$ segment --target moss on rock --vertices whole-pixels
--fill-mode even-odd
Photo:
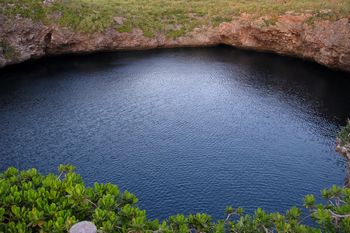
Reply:
[[[9,60],[13,60],[15,59],[17,55],[16,56],[16,51],[8,42],[4,40],[0,40],[0,54],[2,54],[4,58]]]

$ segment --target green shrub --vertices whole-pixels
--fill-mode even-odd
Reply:
[[[117,31],[121,33],[126,33],[124,32],[128,33],[132,31],[132,29],[133,29],[131,24],[124,23],[123,25],[117,27]]]
[[[107,232],[111,231],[119,224],[126,228],[133,228],[133,220],[145,219],[145,212],[140,210],[135,205],[138,198],[126,191],[122,193],[115,185],[109,184],[99,184],[95,183],[93,187],[87,188],[84,185],[81,176],[73,172],[74,167],[61,165],[59,168],[60,174],[58,175],[50,174],[46,176],[42,175],[35,169],[20,172],[12,166],[0,175],[0,232],[66,232],[75,223],[80,220],[92,220],[102,229]]]
[[[338,133],[337,137],[340,141],[340,144],[343,146],[350,143],[350,120],[349,120],[346,126],[342,128],[342,130]]]
[[[205,232],[222,233],[226,232],[247,233],[259,232],[263,233],[270,232],[293,232],[297,233],[310,232],[350,232],[350,189],[334,186],[330,189],[322,191],[323,197],[327,200],[326,204],[317,204],[313,195],[306,196],[304,200],[304,206],[309,209],[312,217],[317,223],[318,228],[314,228],[303,225],[302,212],[297,207],[293,207],[284,214],[276,213],[267,213],[259,207],[253,215],[244,214],[242,208],[235,209],[231,207],[226,208],[226,219],[213,222],[209,215],[201,213],[191,214],[187,217],[181,214],[169,217],[167,221],[149,220],[146,215],[146,211],[140,209],[136,206],[137,198],[127,191],[121,192],[116,185],[108,184],[100,184],[96,183],[91,187],[85,187],[81,176],[74,172],[74,166],[60,165],[58,175],[51,174],[45,175],[40,174],[36,169],[30,169],[26,171],[19,171],[15,168],[11,167],[4,172],[0,174],[0,232],[20,233],[25,232],[67,232],[74,223],[84,220],[94,221],[100,232],[112,232],[131,233],[142,232],[173,233]]]
[[[175,38],[183,36],[186,34],[186,30],[185,28],[181,28],[177,30],[172,30],[167,33],[167,36],[171,38]]]
[[[16,58],[17,54],[14,48],[6,41],[0,39],[0,54],[2,53],[5,59],[12,59]]]

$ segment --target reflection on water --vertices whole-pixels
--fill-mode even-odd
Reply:
[[[213,48],[159,50],[138,52],[129,52],[52,58],[5,69],[0,74],[0,171],[12,165],[21,168],[37,167],[44,172],[53,172],[60,162],[74,164],[89,186],[95,181],[116,183],[123,189],[128,189],[139,197],[141,207],[146,209],[151,217],[165,218],[173,213],[205,211],[217,218],[222,216],[226,205],[242,206],[249,210],[259,206],[271,211],[283,211],[295,204],[301,204],[304,194],[314,193],[333,184],[343,184],[345,175],[345,162],[334,151],[335,134],[350,114],[350,79],[348,74],[332,71],[313,63],[285,57],[236,50],[228,47]]]

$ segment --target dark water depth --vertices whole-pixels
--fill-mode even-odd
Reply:
[[[343,159],[334,152],[335,135],[350,113],[350,78],[348,74],[332,71],[312,63],[274,55],[241,51],[226,47],[213,48],[160,50],[52,58],[13,67],[0,71],[0,172],[12,165],[22,169],[34,167],[45,173],[54,172],[60,163],[74,164],[88,186],[95,182],[111,182],[136,194],[140,200],[139,206],[146,209],[150,217],[165,218],[174,213],[206,212],[217,218],[222,217],[226,205],[242,206],[249,211],[257,207],[262,207],[269,211],[283,211],[295,204],[300,205],[305,194],[314,193],[320,198],[319,191],[334,184],[342,185],[345,178],[345,167]]]

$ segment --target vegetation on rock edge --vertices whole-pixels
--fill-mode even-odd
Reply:
[[[350,120],[348,120],[348,122],[346,126],[342,128],[342,130],[338,133],[337,137],[340,141],[340,144],[343,146],[349,144],[350,144]]]
[[[313,15],[310,20],[313,21],[317,18],[335,20],[341,17],[350,15],[350,0],[275,0],[237,0],[233,1],[223,0],[176,0],[172,1],[166,0],[53,0],[49,1],[37,0],[0,0],[0,14],[9,17],[19,17],[28,18],[48,24],[55,23],[72,28],[74,30],[86,32],[102,31],[110,27],[114,28],[121,32],[130,32],[134,28],[139,28],[143,31],[145,36],[152,37],[159,33],[173,37],[183,36],[197,27],[206,26],[216,26],[225,21],[231,21],[232,17],[247,13],[257,17],[264,16],[269,16],[273,19],[286,12],[303,13],[307,13]],[[268,25],[272,22],[269,18],[267,20]]]
[[[0,39],[0,54],[3,54],[4,58],[7,59],[12,59],[16,58],[17,55],[15,50],[9,43],[5,41]]]

